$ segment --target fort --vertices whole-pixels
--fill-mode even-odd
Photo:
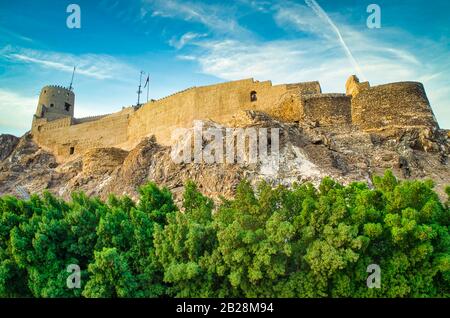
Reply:
[[[172,132],[177,128],[187,128],[192,126],[194,120],[209,120],[223,124],[232,123],[239,111],[254,110],[265,112],[277,120],[294,123],[304,121],[313,122],[321,126],[332,126],[351,125],[368,132],[376,132],[391,131],[399,128],[412,127],[434,130],[439,128],[422,84],[415,82],[404,82],[381,85],[372,87],[368,82],[361,83],[356,76],[352,76],[346,81],[346,94],[323,94],[319,82],[308,82],[292,84],[273,85],[270,81],[261,82],[250,79],[229,82],[207,86],[190,88],[158,100],[154,100],[142,105],[127,107],[113,114],[84,118],[74,118],[75,96],[73,90],[58,86],[46,86],[41,91],[36,112],[33,119],[31,132],[34,140],[42,147],[51,151],[62,161],[94,148],[111,147],[129,150],[136,146],[144,137],[154,135],[159,144],[170,145]]]

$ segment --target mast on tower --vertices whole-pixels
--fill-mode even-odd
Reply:
[[[76,70],[76,66],[74,66],[74,67],[71,80],[69,88],[70,92],[71,90],[72,92],[73,86],[74,75]]]
[[[137,105],[139,108],[140,104],[140,95],[142,92],[141,88],[142,86],[142,76],[144,73],[142,70],[140,73],[140,80],[138,89],[137,94],[138,92],[138,98]]]
[[[148,72],[147,77],[144,87],[145,89],[147,86],[147,104],[149,100],[149,89],[150,85],[149,81],[150,79],[149,74]]]

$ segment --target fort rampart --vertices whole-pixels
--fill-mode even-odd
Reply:
[[[421,83],[413,82],[402,82],[376,86],[363,90],[353,97],[351,102],[352,106],[352,123],[364,130],[379,130],[388,127],[407,127],[405,126],[418,127],[425,126],[430,127],[435,126],[436,122],[423,86]]]
[[[201,87],[194,87],[138,107],[129,107],[113,114],[77,119],[73,117],[74,95],[72,91],[56,86],[47,86],[42,90],[36,114],[33,121],[32,134],[36,142],[55,153],[58,157],[63,159],[97,147],[115,147],[127,150],[132,149],[143,137],[154,135],[159,143],[166,145],[171,144],[171,135],[175,128],[192,127],[193,120],[210,120],[220,123],[230,123],[240,111],[249,110],[263,111],[280,120],[291,122],[310,120],[324,126],[335,125],[355,125],[365,130],[402,126],[437,126],[423,86],[419,83],[396,83],[372,87],[367,83],[360,83],[353,75],[346,84],[347,94],[323,94],[319,82],[273,85],[270,81],[260,82],[249,79]]]
[[[301,120],[306,120],[315,121],[324,126],[343,124],[350,123],[351,121],[351,97],[347,96],[344,94],[309,94],[301,97]]]

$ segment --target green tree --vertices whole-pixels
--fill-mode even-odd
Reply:
[[[95,249],[103,253],[105,249],[113,249],[117,260],[120,264],[124,263],[133,280],[132,288],[126,289],[113,295],[121,297],[157,297],[165,293],[165,286],[162,282],[162,271],[156,266],[155,252],[153,246],[153,236],[155,224],[165,225],[167,214],[177,210],[170,192],[166,188],[160,189],[152,182],[138,189],[141,196],[137,207],[129,197],[118,198],[110,195],[108,213],[102,215],[96,232],[97,242]],[[88,281],[90,291],[86,295],[94,296],[96,290],[93,285],[101,284],[108,286],[112,283],[106,275],[93,277]],[[98,297],[109,297],[99,293]],[[95,283],[89,284],[92,279],[95,279]],[[107,279],[103,284],[101,279]]]
[[[211,200],[203,196],[197,189],[194,183],[188,182],[185,188],[183,204],[184,212],[174,212],[167,215],[167,224],[155,226],[155,232],[154,241],[158,263],[164,271],[164,282],[171,284],[168,291],[170,295],[178,297],[210,297],[217,296],[217,281],[209,269],[209,259],[217,244],[214,229],[212,223],[212,216],[213,204]]]
[[[87,297],[98,298],[129,297],[136,297],[137,284],[134,276],[131,272],[124,256],[118,252],[116,248],[105,248],[99,252],[95,251],[95,259],[94,263],[90,264],[88,269],[90,276],[90,278],[83,292],[83,296]]]
[[[170,191],[150,183],[139,189],[140,199],[137,204],[129,198],[111,196],[106,203],[81,193],[73,193],[71,201],[65,202],[48,193],[24,201],[8,196],[0,197],[0,297],[159,297],[167,295],[178,297],[450,297],[450,186],[446,190],[449,197],[445,203],[441,202],[431,181],[400,181],[388,170],[384,176],[373,178],[373,188],[360,182],[344,186],[329,178],[324,178],[318,188],[309,183],[287,187],[273,187],[263,181],[255,190],[246,180],[240,184],[233,199],[224,200],[215,208],[212,200],[202,195],[193,182],[186,183],[181,212],[174,203]],[[66,283],[68,276],[67,267],[72,263],[81,268],[81,288],[70,289]],[[368,268],[373,263],[381,268],[381,288],[367,288]]]

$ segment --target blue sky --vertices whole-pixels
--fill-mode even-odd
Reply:
[[[151,74],[151,98],[159,98],[188,87],[253,77],[258,80],[272,80],[274,84],[319,80],[325,92],[344,92],[345,81],[349,75],[356,74],[375,85],[390,82],[410,80],[423,82],[437,118],[442,128],[450,128],[450,7],[449,0],[388,0],[334,0],[246,0],[224,1],[140,0],[73,0],[5,1],[0,1],[0,133],[22,134],[29,129],[41,86],[49,84],[69,85],[73,65],[78,67],[74,85],[76,96],[75,116],[80,117],[108,113],[136,103],[136,92],[140,69]],[[381,7],[382,28],[370,30],[365,23],[368,16],[366,8],[373,2]],[[81,7],[81,29],[68,29],[66,8],[73,2]],[[340,42],[336,31],[317,9],[318,4],[343,36]],[[346,47],[354,59],[353,63]]]

